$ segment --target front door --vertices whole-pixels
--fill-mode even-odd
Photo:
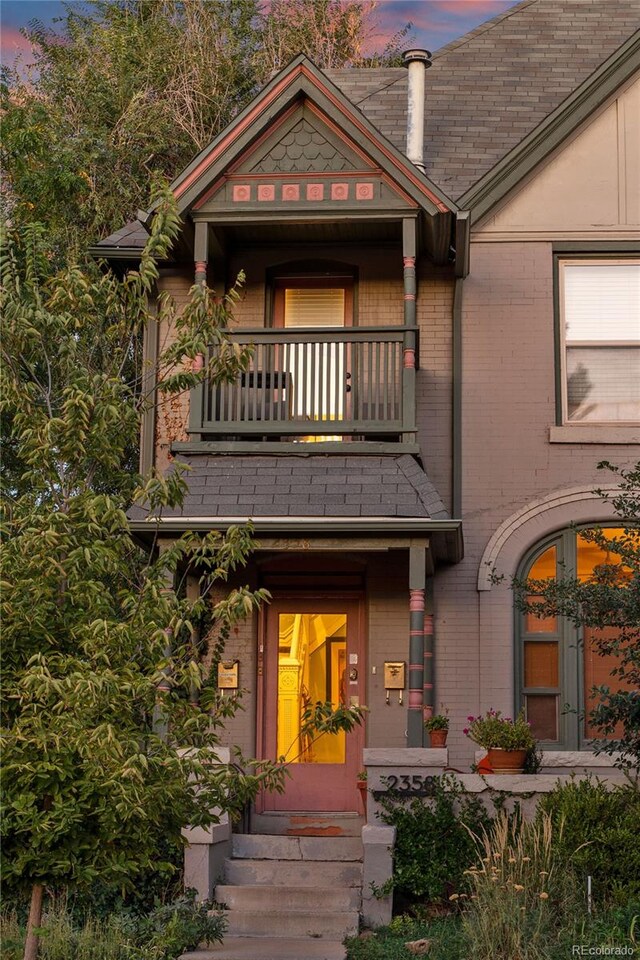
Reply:
[[[334,705],[363,705],[364,679],[362,645],[361,604],[355,600],[300,598],[274,599],[267,612],[263,654],[264,699],[263,754],[272,759],[284,757],[289,771],[284,794],[270,794],[265,797],[264,810],[303,811],[355,811],[357,807],[356,775],[362,764],[363,730],[360,725],[351,733],[324,734],[317,738],[304,734],[303,723],[304,711],[317,702],[330,702]]]

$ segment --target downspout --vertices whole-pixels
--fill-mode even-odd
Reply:
[[[462,515],[462,387],[463,365],[462,316],[463,302],[463,283],[470,270],[470,211],[459,211],[456,216],[455,229],[455,281],[452,323],[452,517],[460,519]]]

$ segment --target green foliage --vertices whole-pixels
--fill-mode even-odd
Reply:
[[[435,901],[445,899],[451,891],[457,889],[464,883],[463,871],[473,860],[475,847],[471,833],[479,833],[490,825],[490,818],[480,800],[474,796],[464,793],[459,783],[452,777],[444,776],[436,779],[433,798],[406,798],[397,792],[389,792],[380,799],[382,822],[395,826],[397,833],[394,854],[394,868],[393,879],[383,892],[393,889],[396,896],[410,901],[420,899]]]
[[[414,955],[405,946],[406,942],[425,939],[430,940],[430,946],[427,956],[432,960],[463,960],[465,955],[462,951],[464,945],[461,935],[459,917],[451,916],[430,920],[417,920],[411,917],[402,915],[393,919],[390,925],[376,930],[374,935],[363,938],[357,937],[346,939],[347,960],[410,960]]]
[[[427,732],[438,730],[448,730],[450,723],[449,717],[444,714],[436,714],[425,721],[424,725]]]
[[[640,816],[640,791],[636,783],[608,788],[606,784],[596,779],[588,778],[557,785],[553,791],[541,799],[538,809],[538,820],[544,816],[550,817],[555,829],[554,844],[564,863],[574,871],[583,886],[587,874],[593,877],[593,896],[601,903],[611,900],[621,903],[640,898],[640,846],[637,839]]]
[[[49,904],[45,911],[42,922],[41,953],[42,960],[176,960],[185,950],[195,949],[201,941],[211,943],[222,940],[226,921],[220,912],[209,914],[210,904],[204,903],[196,904],[192,894],[187,894],[166,905],[157,906],[146,915],[139,917],[123,912],[114,911],[102,919],[89,915],[79,925],[68,910],[64,898]],[[20,960],[23,951],[25,931],[14,913],[4,912],[1,919],[2,960]]]
[[[272,764],[219,766],[214,761],[221,728],[238,705],[213,694],[213,652],[218,654],[231,628],[265,600],[265,592],[223,586],[247,559],[253,542],[248,527],[181,537],[144,553],[131,536],[125,511],[132,498],[152,515],[181,502],[185,485],[177,469],[169,477],[130,478],[126,456],[145,403],[138,379],[127,376],[142,328],[153,321],[145,299],[178,226],[172,200],[163,193],[141,267],[119,279],[70,267],[57,274],[37,225],[16,231],[6,239],[1,264],[4,335],[2,345],[2,407],[10,424],[16,473],[6,481],[3,500],[2,595],[4,700],[2,705],[3,877],[5,891],[25,891],[39,887],[88,887],[96,881],[130,890],[145,869],[170,877],[174,858],[159,857],[158,836],[179,845],[183,826],[210,824],[215,809],[240,810],[262,785],[281,786],[283,773]],[[219,343],[221,356],[208,371],[215,378],[235,375],[249,355],[226,350],[225,324],[230,301],[218,306],[207,289],[195,288],[181,317],[169,298],[160,305],[160,319],[174,329],[176,341],[160,362],[161,388],[172,394],[206,375],[181,368],[209,342]],[[188,599],[184,586],[188,575],[199,585],[196,599]]]
[[[536,741],[522,711],[514,720],[503,716],[501,712],[490,708],[484,716],[476,717],[469,717],[469,727],[463,731],[474,742],[487,749],[496,748],[507,750],[534,750]]]
[[[147,198],[149,178],[158,173],[170,181],[230,122],[274,72],[303,50],[322,68],[370,62],[382,65],[397,58],[400,34],[384,51],[363,56],[363,44],[375,51],[374,3],[342,0],[290,0],[263,5],[256,0],[147,0],[143,3],[97,0],[85,4],[67,4],[54,31],[33,20],[25,33],[38,51],[34,73],[26,81],[19,71],[10,72],[2,93],[2,163],[5,185],[3,199],[13,223],[43,222],[60,252],[74,247],[77,254],[132,218]]]
[[[596,752],[616,755],[616,765],[625,768],[639,768],[640,762],[640,461],[628,470],[603,461],[598,468],[610,470],[617,482],[616,492],[595,491],[612,506],[623,530],[615,537],[606,536],[599,527],[579,531],[582,537],[602,550],[607,559],[587,579],[563,575],[555,580],[513,580],[518,608],[540,617],[561,616],[568,618],[576,627],[593,627],[592,642],[598,656],[617,658],[617,665],[610,671],[618,691],[604,683],[589,692],[597,698],[597,704],[589,713],[589,722],[599,731],[601,738],[595,742]]]

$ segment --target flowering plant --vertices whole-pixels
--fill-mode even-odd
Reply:
[[[500,748],[506,750],[531,750],[535,745],[535,739],[528,723],[524,718],[524,713],[520,712],[515,720],[502,716],[502,712],[491,709],[483,716],[476,717],[468,716],[469,726],[463,732],[478,745],[487,749],[494,748]]]
[[[448,716],[445,714],[437,714],[425,720],[424,725],[427,732],[438,730],[448,730],[450,721]]]

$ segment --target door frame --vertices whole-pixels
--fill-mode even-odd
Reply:
[[[268,692],[267,688],[266,651],[268,620],[268,608],[281,601],[308,603],[318,602],[323,603],[330,602],[338,605],[342,602],[354,605],[357,621],[355,629],[357,638],[358,650],[359,685],[361,706],[366,693],[367,683],[366,656],[367,651],[366,636],[366,596],[364,590],[350,591],[335,590],[311,591],[305,588],[293,589],[273,591],[270,604],[262,604],[259,609],[258,618],[257,682],[256,689],[256,757],[260,760],[274,759],[269,755],[266,716]],[[361,757],[365,744],[365,721],[349,735],[356,738],[356,751]],[[265,794],[262,790],[255,800],[255,808],[257,813],[265,812]],[[357,808],[356,788],[354,783],[354,812]]]

